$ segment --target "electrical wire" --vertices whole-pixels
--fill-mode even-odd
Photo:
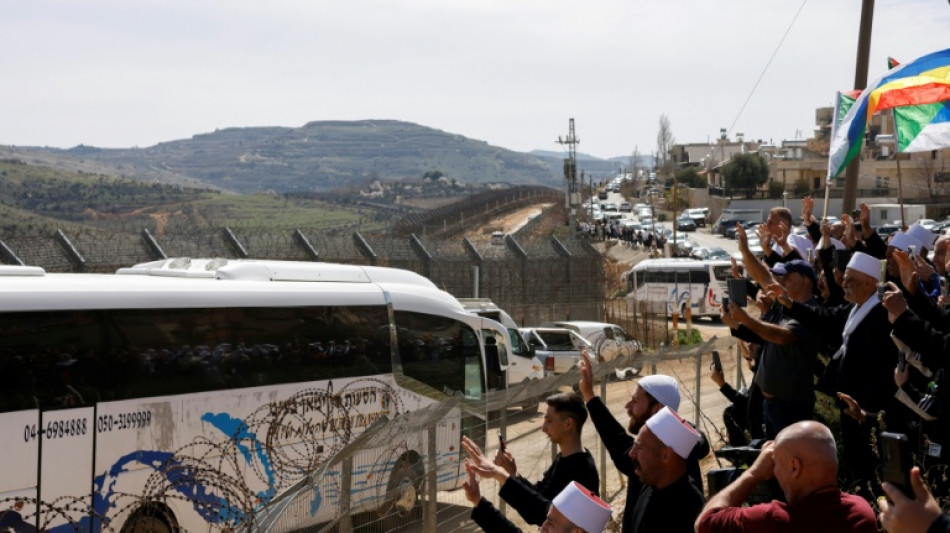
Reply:
[[[727,135],[732,133],[735,126],[765,75],[774,59],[781,48],[785,40],[798,18],[808,0],[803,0],[801,5],[790,23],[760,75],[753,86],[748,96],[747,96],[735,118],[727,131]]]

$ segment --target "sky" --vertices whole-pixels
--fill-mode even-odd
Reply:
[[[667,115],[676,143],[703,143],[718,138],[720,129],[773,143],[813,135],[816,108],[833,104],[835,91],[853,89],[861,0],[265,0],[4,0],[0,30],[0,145],[67,147],[145,147],[229,127],[301,126],[310,121],[384,119],[408,121],[518,151],[565,149],[555,141],[567,135],[569,119],[574,118],[579,152],[605,158],[655,152],[659,116]],[[868,81],[884,74],[888,55],[903,62],[950,46],[950,3],[946,0],[876,0]]]

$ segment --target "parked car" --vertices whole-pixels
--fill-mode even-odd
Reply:
[[[916,223],[928,230],[934,231],[934,227],[939,223],[932,219],[919,219]]]
[[[688,216],[693,219],[697,226],[698,227],[705,227],[707,218],[708,217],[709,209],[704,207],[705,208],[695,208],[687,209],[684,213]]]
[[[730,228],[735,228],[736,223],[740,223],[747,222],[749,219],[731,218],[726,219],[721,219],[715,223],[712,229],[712,233],[717,233],[723,236],[726,236],[726,231]]]
[[[704,260],[722,259],[727,260],[731,257],[725,249],[721,247],[703,247],[694,249],[690,256],[695,259]]]
[[[545,375],[561,374],[568,371],[579,363],[582,350],[586,349],[593,352],[591,344],[585,339],[573,331],[565,328],[519,328],[522,337],[531,350],[533,354],[544,366]]]
[[[724,236],[731,239],[737,239],[737,228],[734,223],[732,226],[725,229],[724,232]],[[750,221],[740,223],[742,227],[747,230],[747,233],[755,227],[761,223]]]
[[[697,225],[694,219],[687,214],[684,214],[679,216],[676,220],[676,226],[677,230],[682,231],[694,231],[697,229]]]
[[[696,242],[683,237],[677,238],[675,254],[678,257],[690,257],[691,252],[699,246]]]
[[[628,202],[624,202],[620,204],[619,209],[620,212],[631,212],[632,210],[632,206]]]
[[[594,348],[599,360],[604,361],[609,361],[621,355],[628,355],[640,350],[640,344],[619,326],[614,324],[590,321],[559,321],[543,323],[541,327],[550,327],[570,329],[585,338]]]
[[[886,223],[878,227],[874,230],[883,238],[885,238],[898,231],[899,231],[901,226],[898,224],[890,223]]]

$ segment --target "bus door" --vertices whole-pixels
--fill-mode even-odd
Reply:
[[[94,426],[94,407],[44,411],[37,428],[37,439],[41,440],[39,497],[43,504],[39,515],[40,525],[49,530],[57,526],[66,525],[66,530],[91,531],[90,515],[92,484],[95,425]]]
[[[4,475],[0,479],[0,514],[5,531],[24,531],[36,526],[37,477],[39,454],[39,410],[25,410],[0,414],[0,424],[5,430],[0,433],[0,458]],[[24,527],[27,523],[31,527]]]

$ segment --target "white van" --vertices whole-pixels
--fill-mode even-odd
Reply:
[[[508,331],[511,338],[511,355],[508,359],[507,376],[507,385],[510,387],[526,381],[539,380],[544,377],[544,371],[543,364],[538,358],[533,356],[530,349],[517,329],[517,324],[510,315],[494,303],[490,298],[459,298],[458,300],[467,311],[485,318],[489,318],[503,325]]]

